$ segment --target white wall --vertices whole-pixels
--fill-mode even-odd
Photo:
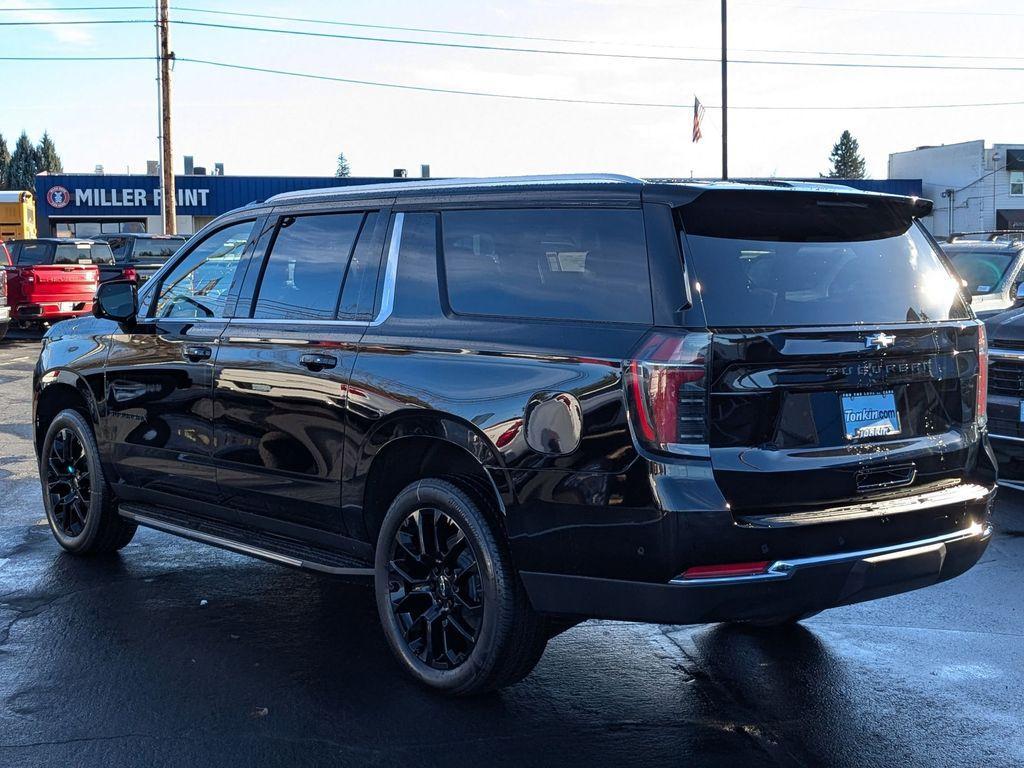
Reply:
[[[979,180],[987,173],[984,140],[977,140],[962,143],[925,148],[891,154],[889,158],[889,178],[921,178],[923,182],[923,196],[935,202],[931,225],[933,234],[946,235],[949,231],[949,200],[942,195],[946,189],[962,190],[955,194],[953,231],[989,229],[994,226],[994,213],[987,210],[978,188]]]

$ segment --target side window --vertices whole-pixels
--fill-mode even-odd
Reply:
[[[121,262],[125,260],[128,242],[128,238],[118,237],[113,238],[108,238],[107,241],[113,253],[114,257],[117,262]]]
[[[254,317],[262,319],[335,319],[343,282],[364,213],[350,213],[285,216],[281,220],[258,286]]]
[[[560,209],[556,210],[470,210],[445,212],[442,216],[444,259],[449,302],[457,313],[514,317],[629,322],[651,322],[653,317],[650,282],[642,214],[638,209],[579,210]]]
[[[346,274],[339,309],[339,317],[368,319],[372,313],[386,225],[386,217],[372,211],[366,216]]]
[[[227,295],[254,224],[251,220],[229,226],[214,233],[204,240],[170,271],[162,281],[156,301],[155,316],[161,318],[179,318],[186,319],[213,318],[222,316]]]

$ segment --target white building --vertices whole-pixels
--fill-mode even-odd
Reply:
[[[1024,144],[996,144],[986,149],[983,139],[948,145],[920,147],[914,150],[889,155],[888,178],[920,178],[923,182],[923,195],[933,200],[935,205],[931,221],[925,222],[935,235],[945,235],[951,232],[982,231],[997,229],[1024,229]]]

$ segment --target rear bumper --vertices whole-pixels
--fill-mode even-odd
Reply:
[[[21,304],[12,308],[12,318],[27,321],[37,320],[54,321],[87,315],[92,312],[92,299],[86,301],[46,302]]]
[[[870,549],[774,561],[764,574],[746,576],[652,583],[530,572],[520,573],[534,608],[543,612],[609,619],[674,624],[767,619],[778,616],[795,615],[891,595],[927,586],[959,575],[974,565],[982,556],[992,536],[992,526],[986,522],[976,522],[963,529],[938,536]]]

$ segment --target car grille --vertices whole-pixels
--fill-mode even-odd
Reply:
[[[989,394],[1013,397],[1024,397],[1024,359],[1019,360],[992,359],[989,365]]]

